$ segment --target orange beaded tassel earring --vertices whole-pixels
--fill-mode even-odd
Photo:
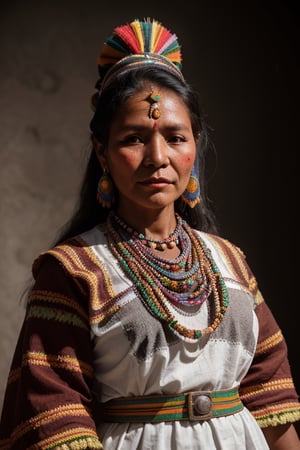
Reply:
[[[97,199],[100,205],[105,208],[111,208],[115,201],[114,190],[114,188],[112,180],[109,174],[105,169],[102,175],[99,180],[97,188]]]
[[[194,208],[200,201],[201,200],[200,191],[200,186],[199,181],[197,177],[195,167],[193,167],[188,184],[186,188],[181,197],[184,202],[188,204],[190,208]]]

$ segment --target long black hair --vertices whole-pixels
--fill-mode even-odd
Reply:
[[[146,82],[149,86],[153,83],[156,87],[167,88],[179,95],[186,105],[189,111],[194,138],[198,141],[196,162],[201,191],[201,202],[192,209],[179,198],[175,203],[175,209],[193,228],[212,233],[217,234],[217,226],[213,212],[206,195],[205,170],[205,160],[207,152],[211,146],[208,128],[202,113],[198,95],[189,84],[181,80],[172,74],[162,70],[154,65],[134,69],[114,79],[97,98],[95,113],[90,123],[91,139],[94,137],[105,146],[108,141],[111,122],[122,103],[144,87]],[[97,185],[103,172],[96,155],[95,147],[92,145],[91,152],[81,187],[78,204],[72,217],[64,227],[56,243],[59,243],[69,238],[86,231],[96,225],[105,221],[109,212],[108,208],[103,208],[98,202],[96,198]]]

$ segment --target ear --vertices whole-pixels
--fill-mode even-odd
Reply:
[[[103,144],[94,136],[92,136],[92,141],[96,154],[98,160],[103,170],[108,171],[108,166],[105,154],[105,149]]]

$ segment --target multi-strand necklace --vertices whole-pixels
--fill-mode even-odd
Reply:
[[[170,237],[163,241],[173,242],[180,248],[180,255],[172,260],[165,259],[153,252],[153,248],[145,237],[130,227],[113,212],[108,217],[107,227],[108,235],[108,242],[111,250],[119,262],[122,269],[132,281],[141,296],[143,302],[149,311],[155,316],[166,323],[173,332],[190,340],[195,340],[214,331],[221,321],[228,306],[228,293],[223,279],[213,259],[210,251],[197,233],[189,227],[187,223],[176,214],[177,225]],[[210,306],[211,318],[209,326],[203,330],[190,329],[179,323],[171,312],[168,304],[179,305],[200,305],[209,299],[213,300]]]
[[[133,240],[137,240],[141,242],[141,244],[145,245],[155,250],[159,250],[163,251],[167,249],[171,249],[179,244],[179,238],[180,224],[178,221],[176,227],[171,233],[168,237],[162,240],[157,240],[147,237],[143,234],[135,230],[131,227],[126,224],[121,218],[114,214],[114,219],[123,229],[127,231],[128,235],[131,236]]]

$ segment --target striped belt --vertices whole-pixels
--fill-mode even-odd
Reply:
[[[242,410],[243,406],[239,396],[238,386],[231,389],[216,391],[195,391],[187,393],[175,395],[155,395],[117,398],[101,405],[103,409],[104,416],[104,420],[108,422],[154,422],[184,420],[200,421],[222,416],[234,414]]]

